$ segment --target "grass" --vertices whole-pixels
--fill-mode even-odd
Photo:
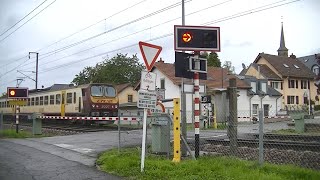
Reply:
[[[320,135],[320,132],[309,132],[299,133],[294,130],[296,129],[281,129],[279,130],[273,130],[272,133],[286,135],[293,135],[298,134],[302,135],[300,134],[307,135]]]
[[[320,179],[320,172],[308,169],[301,168],[289,165],[277,165],[265,164],[262,168],[255,162],[236,159],[232,158],[208,156],[199,158],[198,160],[183,160],[179,163],[174,163],[166,158],[154,155],[148,153],[145,163],[145,169],[144,174],[140,172],[140,148],[129,148],[127,149],[123,149],[120,153],[116,150],[107,151],[99,156],[97,163],[103,171],[130,179],[166,179],[164,180],[179,179],[193,180],[200,179],[241,179],[245,180],[268,179],[276,180],[289,179],[297,179],[316,180]]]
[[[43,135],[39,135],[33,136],[32,133],[25,131],[19,131],[19,133],[16,133],[16,130],[10,129],[6,129],[8,130],[4,130],[0,131],[0,138],[22,138],[37,137],[43,137]]]

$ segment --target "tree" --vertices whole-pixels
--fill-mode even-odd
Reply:
[[[230,61],[225,61],[222,67],[228,69],[228,73],[233,74],[235,74],[235,68],[236,67],[232,66],[232,62]]]
[[[96,83],[110,83],[114,84],[131,83],[132,85],[136,83],[140,80],[141,71],[145,68],[143,65],[139,63],[139,60],[135,54],[131,57],[127,57],[127,53],[126,55],[120,53],[110,59],[105,59],[103,62],[99,63],[94,67],[87,67],[82,71],[73,79],[72,83],[77,85],[89,83],[91,82]]]
[[[219,58],[217,53],[216,52],[206,53],[208,52],[204,52],[199,56],[207,59],[207,66],[217,67],[221,67],[221,62]]]

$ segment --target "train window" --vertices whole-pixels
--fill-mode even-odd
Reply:
[[[35,100],[33,96],[31,99],[31,106],[34,106],[35,102],[34,100]]]
[[[50,96],[44,96],[44,105],[48,105],[49,97]]]
[[[91,89],[91,95],[94,96],[103,96],[103,88],[100,86],[92,86]]]
[[[116,92],[114,87],[110,86],[105,86],[105,96],[114,97],[115,97]]]
[[[31,106],[30,105],[31,101],[30,103],[31,99],[29,97],[27,100],[27,106]]]
[[[40,105],[43,105],[44,103],[44,97],[42,95],[40,98]]]
[[[73,101],[75,105],[76,103],[76,92],[74,92],[73,97]]]
[[[56,94],[56,104],[60,104],[61,102],[61,94]]]
[[[36,97],[35,100],[35,105],[39,105],[39,97]]]
[[[67,103],[70,104],[72,103],[72,93],[67,93]]]
[[[54,103],[54,95],[50,95],[50,105],[53,105]]]

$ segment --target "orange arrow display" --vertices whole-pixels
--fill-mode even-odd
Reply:
[[[182,40],[187,43],[191,41],[192,37],[193,36],[189,33],[187,32],[182,35]]]

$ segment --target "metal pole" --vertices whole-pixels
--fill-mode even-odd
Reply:
[[[259,165],[261,165],[262,166],[264,162],[264,155],[263,151],[264,153],[263,142],[263,132],[264,126],[263,128],[264,124],[263,113],[263,108],[260,108],[259,111]]]
[[[144,109],[143,120],[143,130],[142,145],[141,161],[141,172],[145,171],[144,170],[145,155],[146,149],[146,131],[147,115],[147,109]]]
[[[229,81],[229,85],[228,89],[229,95],[229,112],[230,110],[229,118],[228,129],[230,141],[230,149],[231,155],[236,156],[237,154],[237,95],[236,80],[235,78],[231,78]]]
[[[186,111],[186,94],[184,92],[184,78],[181,78],[181,110],[182,108],[181,115],[181,133],[184,139],[188,138],[187,137],[187,128]],[[185,5],[184,0],[182,0],[182,26],[186,25],[185,24]],[[187,147],[183,142],[182,144],[181,155],[184,156],[188,155],[187,154]]]
[[[117,121],[118,129],[118,153],[120,153],[120,149],[121,145],[120,143],[121,139],[121,135],[120,124],[120,110],[118,110],[118,123]]]
[[[36,53],[36,83],[35,81],[36,85],[35,84],[36,91],[38,88],[37,89],[38,85],[38,54],[40,53]]]
[[[198,158],[199,156],[199,138],[200,130],[199,126],[200,116],[199,118],[200,114],[199,97],[199,74],[198,72],[194,72],[194,117],[195,135],[195,157]],[[197,60],[195,62],[195,69],[198,70],[200,69],[200,62],[201,61]]]

